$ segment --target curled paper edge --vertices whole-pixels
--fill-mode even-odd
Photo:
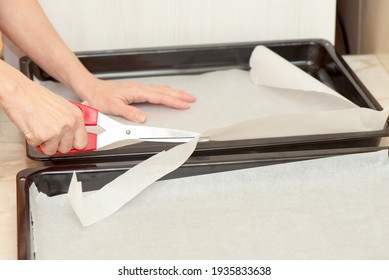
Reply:
[[[350,101],[326,85],[322,83],[282,57],[263,45],[255,46],[254,52],[253,50],[249,63],[251,68],[250,73],[250,77],[253,83],[257,85],[280,88],[300,90],[309,91],[313,91],[330,94]]]

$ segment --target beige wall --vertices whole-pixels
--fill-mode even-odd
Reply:
[[[73,51],[83,51],[189,45],[271,40],[299,39],[304,38],[324,38],[334,43],[335,34],[336,0],[162,0],[38,0],[49,18],[64,40]],[[4,38],[4,58],[13,65],[18,65],[18,51]],[[320,17],[316,14],[320,10]]]
[[[389,0],[338,0],[338,8],[341,19],[344,24],[346,31],[351,53],[380,53],[389,51],[389,32],[386,31],[389,24]]]
[[[356,54],[377,54],[384,64],[389,70],[389,32],[387,31],[389,24],[389,0],[338,0],[338,10],[344,24],[346,31],[351,53]]]
[[[38,0],[49,18],[64,40],[73,51],[84,51],[152,47],[191,45],[269,40],[277,40],[311,38],[324,38],[333,43],[335,38],[336,0],[194,0],[82,0]],[[4,60],[18,68],[18,58],[22,53],[4,37]],[[320,16],[316,15],[320,10]]]
[[[389,52],[389,34],[388,30],[389,22],[389,1],[385,0],[362,0],[362,4],[361,7],[362,11],[361,20],[361,32],[360,49],[361,53],[380,53]]]
[[[361,28],[361,53],[376,53],[382,62],[385,66],[388,71],[389,69],[389,33],[388,29],[389,23],[389,0],[362,0],[362,10],[363,12]]]
[[[334,42],[335,24],[336,0],[204,0],[82,0],[39,0],[51,21],[72,50],[77,51],[103,50],[110,49],[190,45],[239,42],[265,40],[290,39],[319,37]],[[321,16],[317,16],[316,11],[320,11]]]

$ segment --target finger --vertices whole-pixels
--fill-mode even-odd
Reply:
[[[23,133],[27,143],[32,146],[39,146],[42,142],[42,141],[36,138],[32,132],[27,130],[28,131],[23,131]]]
[[[190,103],[195,101],[196,97],[190,94],[183,90],[171,88],[170,86],[162,84],[160,85],[145,85],[131,81],[126,84],[130,90],[125,94],[132,103],[151,102],[155,104],[161,104],[166,105],[166,102],[171,105],[172,101],[161,102],[159,98],[168,98],[169,96],[174,99],[177,99],[176,105],[172,106],[180,108],[186,108],[190,106],[184,103]]]
[[[144,123],[146,120],[146,114],[141,110],[133,106],[124,104],[121,104],[117,106],[117,111],[116,109],[117,114],[131,121],[138,123]]]
[[[65,154],[69,152],[73,147],[73,143],[74,135],[72,132],[68,131],[69,132],[64,132],[62,137],[60,138],[58,146],[58,151],[61,153]]]
[[[170,87],[171,86],[163,85],[154,85],[154,90],[159,93],[166,94],[186,102],[194,102],[196,99],[196,97],[183,90],[179,89],[175,89]]]
[[[74,135],[73,142],[73,147],[80,150],[85,148],[87,146],[88,142],[88,135],[85,126],[79,126],[76,130]]]
[[[195,101],[196,97],[187,93],[186,91],[171,88],[165,85],[154,85],[147,88],[149,90],[144,92],[144,97],[146,97],[148,102],[155,104],[160,104],[174,108],[179,109],[186,109],[190,107],[190,103]]]
[[[88,143],[88,136],[86,128],[84,122],[84,118],[82,114],[78,109],[78,107],[76,111],[77,115],[76,122],[74,131],[74,135],[73,139],[72,146],[77,149],[81,149],[85,148]],[[86,101],[84,101],[83,104],[88,105],[90,104]]]
[[[158,104],[163,105],[177,109],[186,109],[190,107],[190,104],[187,102],[176,98],[166,94],[156,93],[146,92],[144,98],[145,96],[146,101],[153,104]]]
[[[44,154],[49,155],[50,155],[54,154],[57,150],[58,145],[58,141],[54,139],[52,139],[45,141],[35,136],[33,132],[26,130],[28,131],[23,131],[27,143],[32,146],[34,147],[38,147],[39,146]]]
[[[44,154],[48,155],[52,155],[56,153],[58,149],[59,143],[59,139],[57,138],[53,138],[45,142],[40,144],[41,149]]]

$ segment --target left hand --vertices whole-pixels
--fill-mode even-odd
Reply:
[[[195,101],[196,97],[182,90],[172,88],[166,85],[148,85],[133,81],[109,81],[94,79],[94,82],[88,84],[89,91],[87,95],[84,95],[85,99],[90,106],[95,108],[103,113],[121,116],[131,121],[139,123],[144,123],[146,120],[146,114],[141,110],[132,105],[134,104],[139,103],[149,103],[162,105],[177,109],[186,109],[190,107],[190,103]]]

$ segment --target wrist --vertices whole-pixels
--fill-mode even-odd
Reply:
[[[86,100],[90,99],[94,92],[96,87],[96,82],[97,84],[98,80],[94,75],[87,71],[81,75],[75,75],[75,78],[71,81],[70,86],[70,87],[77,96],[82,100]]]
[[[18,79],[22,79],[25,78],[21,73],[1,60],[0,61],[0,107],[3,108],[7,107],[12,99],[16,96],[19,91],[19,86]]]

